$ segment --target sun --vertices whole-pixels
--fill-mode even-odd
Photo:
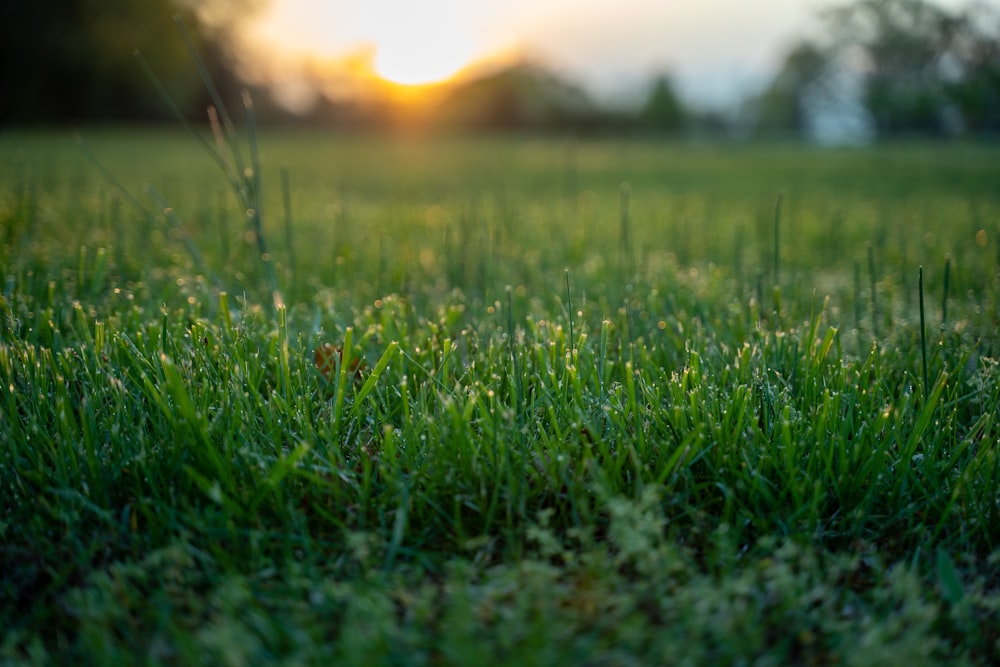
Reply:
[[[435,24],[416,25],[403,22],[387,24],[382,24],[373,39],[374,58],[372,63],[375,74],[381,78],[400,85],[423,85],[443,82],[453,77],[470,64],[476,58],[474,44],[460,31],[450,26]]]
[[[419,3],[394,0],[271,0],[269,8],[245,28],[241,42],[256,57],[247,59],[248,69],[254,67],[262,73],[259,77],[277,80],[290,77],[288,63],[300,60],[308,73],[327,73],[330,86],[345,90],[358,86],[364,88],[370,80],[390,84],[395,93],[415,93],[424,86],[442,84],[483,63],[494,51],[481,4],[467,0],[423,0]]]
[[[375,73],[381,78],[400,85],[424,85],[442,82],[453,77],[466,66],[469,56],[459,50],[437,49],[425,52],[417,51],[405,44],[384,43],[376,45],[373,66]]]

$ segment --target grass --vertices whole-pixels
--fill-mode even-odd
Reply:
[[[852,150],[552,139],[378,139],[292,133],[259,137],[264,215],[274,279],[235,196],[197,147],[171,132],[86,131],[89,150],[151,211],[168,205],[177,224],[152,224],[80,156],[68,135],[0,135],[3,292],[0,302],[0,601],[1,657],[10,662],[445,664],[988,664],[1000,657],[998,383],[998,163],[993,146],[898,146]],[[271,301],[278,279],[285,303]],[[185,243],[198,248],[202,272]]]

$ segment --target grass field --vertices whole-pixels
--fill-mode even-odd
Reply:
[[[759,664],[995,664],[1000,658],[1000,244],[1000,150],[994,145],[904,145],[858,149],[525,138],[386,139],[285,132],[260,137],[261,215],[270,262],[263,262],[252,216],[205,152],[184,133],[84,131],[85,146],[129,194],[111,184],[68,134],[0,134],[0,499],[0,661],[18,663],[518,665]]]

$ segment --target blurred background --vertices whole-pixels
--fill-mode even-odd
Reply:
[[[429,0],[419,3],[384,0],[52,0],[46,3],[6,2],[0,6],[0,128],[172,122],[172,115],[132,52],[139,51],[186,117],[204,121],[209,99],[173,18],[180,15],[224,98],[236,106],[243,88],[252,91],[260,122],[373,132],[512,131],[589,134],[791,138],[831,143],[860,143],[896,137],[979,138],[1000,136],[1000,1],[852,0],[837,2],[790,0],[667,2],[656,0],[553,0],[543,3],[520,0]]]

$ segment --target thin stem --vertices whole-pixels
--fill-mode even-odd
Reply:
[[[290,273],[294,276],[296,271],[293,239],[292,218],[292,207],[289,180],[289,173],[287,168],[282,167],[280,171],[286,242],[286,251],[288,255],[289,267]],[[381,235],[380,237],[380,246],[381,244]]]
[[[132,52],[148,78],[170,111],[186,130],[196,139],[224,173],[230,184],[240,197],[244,205],[249,207],[249,203],[246,199],[246,193],[242,191],[238,176],[234,172],[231,166],[219,149],[211,144],[186,118],[138,49]],[[210,110],[209,115],[211,120],[212,113]]]
[[[780,285],[780,227],[784,196],[784,191],[779,191],[776,200],[773,223],[774,231],[773,266],[774,274],[774,285]]]
[[[627,273],[631,273],[633,264],[632,254],[631,239],[630,200],[631,187],[628,182],[623,182],[620,187],[620,229],[622,254]]]
[[[235,163],[236,169],[239,174],[245,173],[241,154],[236,141],[237,134],[232,120],[210,73],[180,15],[176,13],[174,20],[179,32],[211,98],[217,109],[225,129],[227,142]]]
[[[951,260],[950,256],[947,256],[945,262],[943,291],[942,302],[942,312],[941,329],[944,330],[947,325],[947,308],[950,282],[951,264]]]
[[[247,210],[247,215],[255,236],[261,260],[264,266],[265,274],[275,307],[280,309],[283,305],[283,298],[280,292],[277,275],[264,233],[263,226],[261,187],[261,174],[258,145],[256,135],[256,127],[254,106],[249,91],[244,90],[242,95],[247,123],[247,136],[250,153],[251,165],[248,179],[250,186],[252,207]]]
[[[575,345],[573,320],[574,316],[570,285],[570,272],[566,268],[565,275],[567,306],[569,321],[568,320],[569,333],[570,351],[571,357],[574,351]]]
[[[876,278],[875,267],[874,250],[872,245],[868,242],[867,247],[868,265],[869,269],[870,299],[872,327],[873,336],[877,341],[878,335],[878,315],[876,297]]]
[[[920,331],[922,364],[923,390],[925,402],[927,400],[930,389],[928,379],[928,367],[926,345],[925,318],[924,297],[924,287],[923,266],[920,266],[919,271],[918,287],[920,320]]]

